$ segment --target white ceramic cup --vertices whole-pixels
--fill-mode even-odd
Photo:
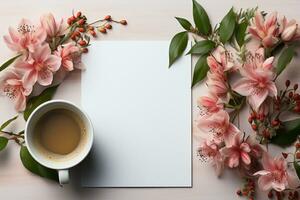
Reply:
[[[79,107],[72,103],[68,101],[62,100],[52,100],[42,104],[35,109],[32,113],[27,121],[25,131],[25,141],[28,149],[33,158],[42,165],[48,168],[58,170],[59,181],[61,185],[69,182],[69,169],[74,166],[78,164],[87,156],[91,149],[93,142],[93,129],[92,124],[86,113],[79,108]],[[62,155],[62,159],[60,161],[56,161],[46,156],[34,145],[33,136],[33,131],[36,124],[39,119],[46,113],[54,109],[60,109],[58,108],[66,109],[71,111],[75,113],[81,119],[84,124],[86,131],[85,141],[83,146],[81,146],[79,151],[71,158],[65,159]]]

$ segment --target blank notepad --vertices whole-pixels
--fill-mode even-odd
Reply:
[[[81,177],[81,185],[87,187],[191,187],[191,165],[192,161],[191,146],[191,56],[184,56],[168,69],[168,51],[169,41],[105,41],[103,42],[96,42],[90,47],[89,52],[85,57],[84,62],[86,69],[82,74],[82,107],[88,113],[94,126],[95,138],[92,151],[89,157],[83,164],[83,173]]]

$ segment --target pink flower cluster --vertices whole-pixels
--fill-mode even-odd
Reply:
[[[6,72],[1,78],[0,84],[1,88],[1,93],[7,96],[14,101],[16,110],[23,111],[26,106],[26,98],[30,95],[34,85],[39,84],[43,86],[47,86],[52,85],[53,77],[58,70],[70,71],[74,70],[74,62],[80,54],[80,49],[73,43],[69,43],[61,45],[54,49],[50,49],[50,44],[58,38],[63,35],[64,29],[62,20],[56,21],[52,14],[48,14],[41,17],[39,26],[33,24],[28,20],[22,19],[17,29],[9,27],[9,35],[4,36],[4,41],[11,50],[22,55],[17,61],[12,69],[6,71]]]
[[[268,96],[272,97],[277,96],[277,89],[274,81],[275,75],[273,67],[273,63],[274,57],[265,58],[264,48],[257,49],[253,55],[249,53],[245,62],[241,64],[233,60],[229,53],[218,48],[207,59],[209,70],[207,77],[207,85],[209,90],[209,94],[198,99],[198,106],[200,110],[199,118],[197,120],[197,127],[208,136],[198,150],[200,155],[210,159],[216,171],[217,175],[221,175],[223,170],[227,167],[237,169],[243,174],[248,177],[252,177],[259,176],[259,187],[263,190],[268,190],[273,189],[277,191],[282,191],[288,188],[292,188],[291,179],[296,177],[288,170],[286,160],[282,158],[271,158],[261,145],[251,137],[246,135],[233,124],[234,120],[231,117],[231,110],[228,106],[230,99],[236,98],[233,95],[239,95],[247,97],[247,101],[252,109],[256,112],[267,112],[264,105]],[[240,77],[232,81],[229,80],[229,74],[240,74]],[[263,168],[262,171],[259,163],[260,159]],[[275,19],[270,20],[267,25]]]
[[[266,48],[270,48],[274,46],[279,42],[281,41],[285,42],[289,42],[294,41],[300,39],[300,28],[298,24],[295,20],[292,20],[288,21],[285,17],[279,18],[276,12],[269,14],[265,17],[261,14],[263,13],[257,11],[255,14],[254,19],[253,19],[250,27],[249,28],[249,33],[257,39],[261,41],[262,45]]]

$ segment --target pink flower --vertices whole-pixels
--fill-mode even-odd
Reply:
[[[215,59],[214,57],[210,56],[208,57],[207,58],[207,62],[210,68],[210,70],[207,74],[207,79],[208,77],[207,83],[208,87],[210,90],[210,92],[221,98],[222,98],[226,97],[228,90],[226,82],[226,77],[224,73],[226,67],[224,66]]]
[[[210,115],[210,114],[219,112],[222,108],[223,110],[223,105],[219,100],[219,98],[214,94],[212,93],[208,95],[210,96],[203,96],[199,98],[197,102],[198,106],[203,113],[201,114],[206,115]]]
[[[17,31],[13,28],[9,27],[9,35],[4,36],[4,40],[7,45],[11,50],[19,52],[26,51],[28,51],[33,52],[35,47],[40,45],[41,43],[45,41],[46,37],[46,33],[43,28],[32,25],[30,21],[25,19],[22,19],[17,30]]]
[[[15,104],[15,108],[17,111],[21,111],[25,110],[26,104],[26,97],[31,94],[32,88],[33,87],[26,87],[20,75],[20,74],[15,71],[7,71],[0,79],[0,90],[1,94],[6,96],[10,98],[14,103]]]
[[[227,141],[236,134],[241,132],[240,131],[235,125],[233,125],[229,120],[229,116],[227,112],[222,110],[214,114],[210,117],[206,119],[201,119],[199,120],[197,125],[199,129],[205,132],[212,133],[214,137],[215,142],[219,144],[220,143],[224,141]]]
[[[62,66],[64,70],[68,71],[72,71],[74,68],[74,64],[73,59],[75,59],[76,55],[79,51],[79,48],[73,44],[71,43],[69,43],[63,46],[59,46],[57,50],[57,51],[54,52],[55,55],[61,57],[61,66]]]
[[[219,150],[219,148],[217,144],[211,141],[205,141],[202,145],[198,150],[198,151],[201,157],[202,156],[207,157],[211,159],[213,166],[214,167],[216,172],[218,176],[220,176],[224,168],[224,164],[222,156]]]
[[[282,157],[280,157],[273,159],[266,153],[264,155],[263,153],[262,163],[264,170],[259,171],[254,174],[255,175],[260,175],[258,182],[259,187],[264,191],[268,190],[273,189],[277,191],[282,191],[286,189],[286,188],[290,188],[295,187],[293,182],[295,177],[294,178],[288,170],[286,160]]]
[[[269,48],[273,46],[278,40],[277,36],[278,36],[277,14],[278,13],[272,13],[267,15],[265,20],[261,12],[256,11],[254,18],[252,21],[251,26],[249,26],[249,33],[256,38],[260,40],[261,40],[262,44],[265,48]]]
[[[50,13],[43,15],[40,20],[41,24],[41,25],[45,30],[47,32],[47,36],[50,38],[55,37],[61,34],[62,34],[63,28],[63,19],[61,19],[58,23],[55,19],[54,16]]]
[[[280,22],[280,27],[281,39],[286,42],[295,40],[300,39],[300,28],[296,21],[294,19],[288,22],[286,18],[287,17],[283,17],[281,21]]]
[[[246,63],[244,67],[240,69],[240,72],[243,77],[236,82],[232,87],[235,91],[244,96],[247,96],[249,104],[253,107],[256,112],[262,103],[266,100],[267,96],[277,96],[277,89],[275,84],[273,81],[275,75],[273,69],[272,63],[275,57],[271,57],[265,60],[262,54],[260,54],[262,50],[259,50],[256,56]]]
[[[41,85],[46,86],[50,85],[52,83],[53,77],[53,73],[57,71],[59,68],[61,64],[61,58],[55,55],[51,55],[51,51],[48,45],[44,45],[34,50],[34,52],[29,55],[29,59],[25,61],[21,61],[16,63],[15,67],[25,72],[24,77],[24,83],[27,87],[32,86],[37,82]]]
[[[240,134],[235,134],[235,135],[229,138],[229,140],[225,141],[226,146],[224,150],[223,151],[224,155],[227,157],[226,160],[227,165],[231,168],[233,168],[237,167],[241,164],[248,165],[250,165],[251,161],[250,153],[251,151],[250,145],[241,139]]]

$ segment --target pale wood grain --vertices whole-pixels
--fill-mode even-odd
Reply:
[[[29,173],[21,164],[18,153],[19,149],[17,145],[11,143],[8,149],[0,153],[0,199],[9,199],[14,200],[18,199],[31,200],[39,199],[48,200],[56,199],[69,200],[84,199],[91,200],[116,200],[120,199],[129,200],[152,200],[156,199],[189,200],[203,199],[207,200],[220,199],[228,200],[239,199],[235,194],[235,190],[241,183],[239,179],[230,172],[225,174],[221,181],[216,177],[211,167],[204,163],[200,162],[194,153],[193,171],[193,188],[163,189],[155,188],[125,189],[112,188],[84,189],[69,185],[63,188],[52,182],[47,181]],[[6,0],[1,2],[0,13],[0,31],[1,35],[7,34],[7,27],[17,25],[18,21],[23,17],[38,21],[40,15],[46,12],[52,12],[57,16],[61,16],[65,17],[69,16],[72,9],[84,11],[91,20],[109,14],[117,18],[126,18],[129,23],[127,27],[119,26],[114,26],[113,31],[107,35],[101,37],[98,39],[109,40],[159,40],[170,39],[177,31],[181,30],[174,18],[175,15],[192,19],[192,7],[191,0],[117,0],[86,0],[82,1],[78,0],[68,1],[69,0],[44,1],[36,0],[10,1]],[[251,1],[247,0],[229,0],[225,1],[209,0],[201,0],[201,4],[205,7],[211,18],[213,23],[220,21],[230,7],[243,8],[259,6],[262,9],[269,11],[275,10],[292,18],[300,19],[300,12],[299,14],[300,2],[297,0],[290,0],[286,1],[278,0]],[[80,103],[80,73],[73,73],[59,89],[56,98],[61,98]],[[0,122],[16,114],[8,99],[0,98],[0,107],[1,111]],[[197,110],[195,103],[198,96],[207,91],[203,85],[193,90],[193,115],[196,116]],[[0,60],[4,61],[7,58],[12,55],[1,39]],[[292,75],[292,80],[297,80],[299,76],[299,71],[295,75],[296,63],[300,60],[295,60],[292,65],[294,65],[284,75]],[[20,119],[14,129],[21,129],[24,124]],[[194,144],[194,152],[197,146],[198,137],[195,137]],[[73,92],[75,87],[77,92]],[[279,80],[283,80],[282,76]]]

